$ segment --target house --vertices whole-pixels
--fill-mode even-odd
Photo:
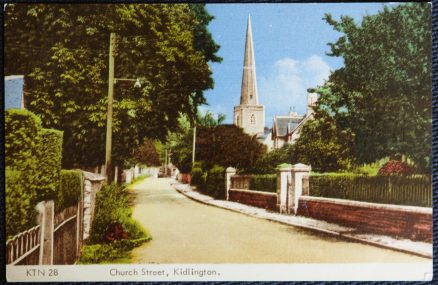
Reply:
[[[5,110],[10,109],[24,109],[25,105],[23,93],[24,77],[23,75],[14,75],[10,76],[4,76],[4,84],[5,106]]]
[[[313,108],[318,98],[318,95],[314,93],[309,93],[307,101],[307,114],[299,116],[296,112],[292,112],[287,116],[275,116],[273,124],[272,131],[273,149],[277,149],[282,147],[287,144],[294,144],[299,137],[302,128],[308,120],[312,120],[314,111]]]

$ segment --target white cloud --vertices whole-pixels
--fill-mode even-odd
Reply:
[[[319,55],[313,55],[303,61],[299,61],[288,57],[281,59],[274,63],[270,75],[259,79],[259,100],[261,104],[265,105],[266,119],[267,126],[270,126],[275,115],[287,115],[291,107],[300,114],[304,114],[306,109],[307,95],[307,88],[314,87],[323,84],[330,74],[330,67]]]

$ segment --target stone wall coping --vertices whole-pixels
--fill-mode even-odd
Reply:
[[[428,214],[432,215],[432,208],[415,206],[396,205],[388,204],[383,204],[367,202],[351,200],[340,199],[334,198],[319,197],[311,196],[302,196],[298,199],[308,201],[323,202],[341,205],[344,205],[360,207],[364,207],[372,209],[377,209],[397,211],[403,211],[407,212],[424,214]]]
[[[236,169],[232,167],[228,167],[227,169],[226,167],[226,172],[229,173],[235,173],[236,171]]]
[[[93,181],[103,181],[107,179],[103,176],[102,176],[99,174],[91,173],[93,172],[82,171],[83,174],[85,179],[95,182]]]
[[[292,166],[292,170],[296,172],[310,172],[311,170],[311,166],[309,166],[304,164],[298,163],[300,164],[296,164]]]
[[[277,193],[271,192],[260,191],[254,190],[235,189],[231,188],[230,191],[240,192],[252,194],[259,194],[269,196],[277,196]]]

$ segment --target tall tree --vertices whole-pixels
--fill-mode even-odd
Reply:
[[[260,156],[266,152],[266,146],[259,142],[257,138],[244,133],[242,129],[233,125],[220,125],[216,126],[197,127],[196,154],[196,161],[202,161],[206,168],[208,169],[215,165],[219,165],[225,168],[230,166],[242,169],[248,168],[256,162]]]
[[[183,4],[168,5],[158,4],[102,4],[96,5],[60,4],[9,4],[5,12],[5,74],[24,74],[26,78],[26,98],[29,103],[29,109],[41,117],[44,126],[64,130],[64,166],[81,165],[92,166],[104,163],[104,158],[108,73],[108,49],[110,32],[115,32],[118,39],[115,60],[115,78],[140,79],[141,88],[133,88],[133,82],[119,80],[115,85],[115,95],[113,121],[113,147],[114,161],[119,164],[146,138],[165,140],[169,132],[177,129],[179,113],[183,113],[193,117],[199,104],[206,102],[202,91],[212,87],[213,82],[208,64],[209,60],[218,60],[215,56],[216,49],[201,49],[206,45],[217,46],[208,33],[202,37],[198,31],[211,20],[203,6]]]
[[[337,31],[344,34],[334,43],[330,43],[332,56],[343,57],[345,66],[334,71],[325,85],[316,90],[320,95],[317,111],[326,113],[334,119],[338,128],[354,134],[353,153],[359,163],[368,163],[384,157],[404,154],[412,158],[419,166],[427,169],[431,162],[431,22],[430,3],[409,3],[392,8],[386,7],[378,14],[365,16],[359,25],[350,17],[344,16],[337,22],[328,13],[324,19]]]

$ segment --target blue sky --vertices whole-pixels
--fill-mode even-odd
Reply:
[[[216,18],[209,24],[209,29],[215,40],[221,47],[218,54],[223,58],[223,62],[219,64],[214,63],[210,65],[212,69],[215,87],[205,93],[209,106],[200,107],[202,112],[209,110],[215,114],[220,113],[227,115],[225,123],[232,123],[233,113],[233,106],[239,105],[247,18],[251,15],[252,30],[255,55],[259,103],[265,105],[266,121],[266,126],[271,127],[274,115],[287,115],[291,109],[303,115],[306,109],[306,89],[323,83],[328,76],[331,70],[341,67],[343,63],[341,58],[328,57],[325,53],[330,51],[327,42],[335,42],[341,34],[335,31],[322,19],[325,13],[331,13],[337,20],[342,15],[348,15],[360,21],[364,15],[374,14],[383,9],[384,4],[380,3],[332,3],[330,4],[207,4],[207,10]]]

